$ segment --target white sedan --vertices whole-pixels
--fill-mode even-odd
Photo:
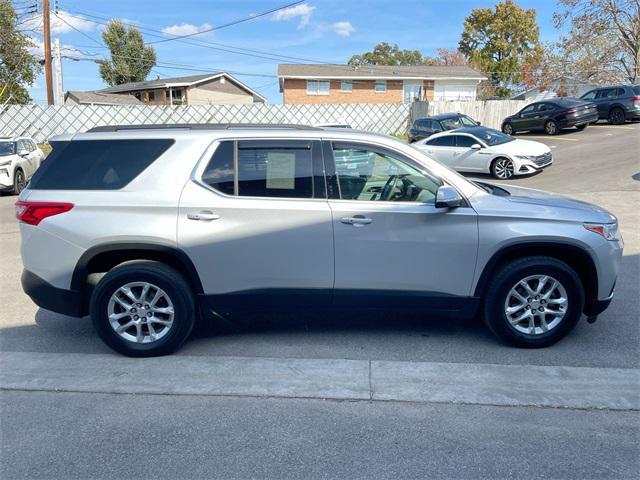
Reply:
[[[479,126],[456,129],[435,134],[425,139],[411,144],[430,157],[460,172],[467,172],[490,173],[495,177],[503,180],[508,179],[515,175],[521,175],[534,173],[552,164],[553,160],[551,150],[543,143],[526,140],[516,139],[497,130]]]

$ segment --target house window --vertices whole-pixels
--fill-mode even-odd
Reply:
[[[135,98],[139,100],[141,100],[141,93],[139,92],[135,92],[134,95]]]
[[[378,93],[383,93],[387,91],[387,84],[386,80],[379,80],[375,82],[375,92]]]
[[[172,103],[174,103],[178,104],[182,103],[182,89],[172,89],[171,91],[171,95]]]
[[[152,92],[148,92],[148,101],[154,101],[155,99],[155,92],[151,91]]]
[[[307,80],[307,95],[329,95],[329,80]]]
[[[353,85],[352,86],[352,81],[341,81],[341,92],[351,93]]]

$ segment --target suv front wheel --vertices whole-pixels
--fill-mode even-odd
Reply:
[[[142,260],[123,263],[109,271],[98,283],[92,294],[90,307],[91,317],[97,333],[108,346],[125,355],[136,357],[156,356],[169,354],[178,349],[188,337],[193,327],[195,319],[195,302],[189,285],[177,271],[159,262]]]
[[[490,282],[484,301],[483,313],[485,321],[492,332],[505,342],[520,347],[544,347],[554,344],[570,332],[579,320],[584,305],[584,292],[581,280],[572,268],[565,263],[555,258],[542,256],[533,256],[519,259],[504,265]]]

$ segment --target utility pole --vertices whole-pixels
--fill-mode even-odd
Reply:
[[[47,95],[47,101],[50,106],[54,104],[52,73],[51,40],[50,35],[50,9],[49,0],[43,0],[43,28],[44,44],[45,66],[45,75]]]
[[[64,105],[63,81],[62,72],[61,55],[59,39],[55,37],[54,42],[54,53],[55,69],[56,91],[56,105]]]

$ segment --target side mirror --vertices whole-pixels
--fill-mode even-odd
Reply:
[[[463,199],[460,195],[457,190],[452,187],[448,186],[440,186],[436,193],[435,208],[453,208],[460,207],[463,203]]]
[[[18,151],[18,155],[22,157],[28,156],[29,155],[29,151],[25,149],[21,149],[23,150]]]
[[[477,123],[477,126],[481,126],[482,125],[480,121],[475,122]]]
[[[478,143],[472,144],[470,148],[475,150],[479,150],[483,147]]]

